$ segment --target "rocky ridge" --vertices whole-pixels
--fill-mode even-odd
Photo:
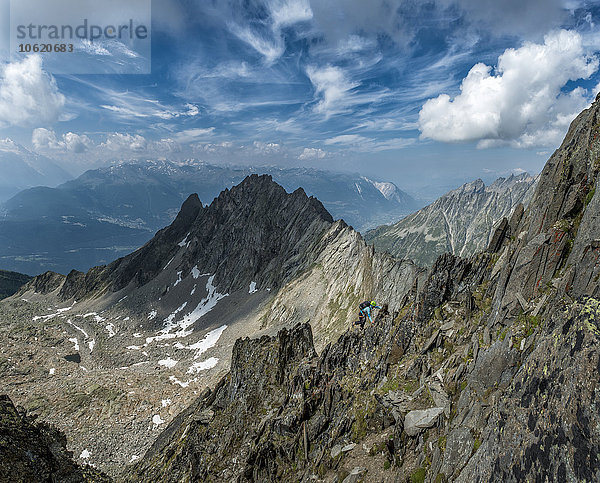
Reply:
[[[487,248],[496,226],[505,217],[509,217],[519,204],[527,205],[533,195],[537,180],[525,173],[520,175],[500,178],[487,187],[480,179],[464,185],[446,194],[431,204],[393,224],[381,226],[366,233],[365,238],[367,242],[400,258],[408,258],[425,267],[431,266],[439,255],[448,252],[464,257],[468,257]]]
[[[600,477],[598,421],[600,356],[600,265],[596,254],[600,240],[597,219],[600,207],[595,192],[600,171],[600,95],[594,104],[575,119],[564,141],[546,164],[528,210],[520,206],[496,228],[487,251],[466,259],[447,254],[439,257],[428,276],[395,310],[381,311],[376,323],[363,330],[350,330],[316,356],[311,348],[312,335],[307,325],[299,325],[272,338],[238,341],[230,373],[173,421],[145,456],[122,476],[137,481],[196,479],[219,481],[432,481],[597,481]],[[252,387],[260,388],[260,398],[253,394]]]
[[[77,454],[87,451],[92,462],[114,476],[122,465],[138,458],[165,425],[205,388],[214,385],[228,370],[234,340],[245,335],[275,334],[278,329],[309,320],[320,330],[314,340],[318,349],[339,336],[356,317],[356,303],[377,293],[399,302],[416,287],[425,274],[411,262],[395,260],[366,246],[360,235],[342,221],[334,222],[321,203],[299,190],[289,194],[267,176],[254,175],[230,190],[224,191],[210,206],[204,207],[195,195],[188,198],[174,222],[137,251],[106,266],[96,267],[87,273],[73,271],[66,276],[50,272],[36,277],[17,294],[0,304],[0,370],[11,398],[58,426],[68,435],[72,450]]]

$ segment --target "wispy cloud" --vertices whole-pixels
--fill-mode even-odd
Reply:
[[[211,138],[214,132],[214,126],[209,128],[197,128],[187,129],[179,132],[174,135],[174,140],[180,143],[187,143],[201,140],[202,139],[207,140],[205,139]]]

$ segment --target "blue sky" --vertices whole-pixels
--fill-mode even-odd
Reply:
[[[590,104],[599,89],[600,2],[568,0],[373,0],[258,0],[220,1],[165,0],[152,2],[152,69],[149,75],[92,74],[88,75],[62,75],[48,71],[41,56],[3,62],[0,68],[0,138],[9,138],[29,149],[57,160],[74,173],[120,160],[159,158],[180,160],[192,158],[214,163],[296,166],[355,171],[395,183],[409,191],[429,198],[479,176],[488,181],[512,172],[538,172],[562,139],[575,115]],[[101,45],[105,56],[116,55],[114,44]],[[0,22],[7,17],[7,2],[0,3]],[[52,2],[43,2],[44,8],[52,8]],[[0,52],[9,48],[0,41]]]

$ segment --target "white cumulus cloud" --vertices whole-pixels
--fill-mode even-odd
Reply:
[[[589,78],[598,68],[598,59],[587,55],[580,35],[573,31],[559,30],[546,35],[543,45],[529,42],[517,49],[508,49],[499,57],[496,69],[482,63],[473,66],[460,86],[460,94],[452,99],[447,93],[426,101],[419,114],[419,127],[422,137],[445,142],[478,141],[480,147],[508,143],[520,147],[557,145],[560,141],[574,116],[589,104],[591,97],[583,88],[576,88],[564,93],[563,88],[570,81]]]
[[[76,153],[80,153],[85,151],[92,145],[92,141],[86,135],[82,135],[71,132],[64,133],[61,138],[57,138],[56,134],[53,130],[49,130],[44,128],[37,128],[33,130],[32,139],[32,143],[36,149],[41,150],[47,149],[66,150]]]
[[[304,148],[302,152],[298,157],[299,160],[324,159],[327,155],[327,152],[319,148]]]
[[[115,132],[108,134],[105,142],[100,145],[101,148],[105,148],[111,151],[120,151],[124,150],[131,151],[143,151],[147,148],[148,142],[144,137],[138,134],[120,133]]]
[[[65,103],[65,98],[59,91],[54,78],[43,71],[41,57],[37,55],[32,55],[18,62],[6,64],[1,68],[0,81],[0,126],[13,125],[28,126],[34,123],[50,123],[58,120]]]

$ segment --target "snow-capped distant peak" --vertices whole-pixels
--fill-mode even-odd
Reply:
[[[393,200],[397,195],[398,189],[394,183],[388,182],[380,182],[374,181],[365,177],[362,177],[365,181],[373,185],[387,200]]]

